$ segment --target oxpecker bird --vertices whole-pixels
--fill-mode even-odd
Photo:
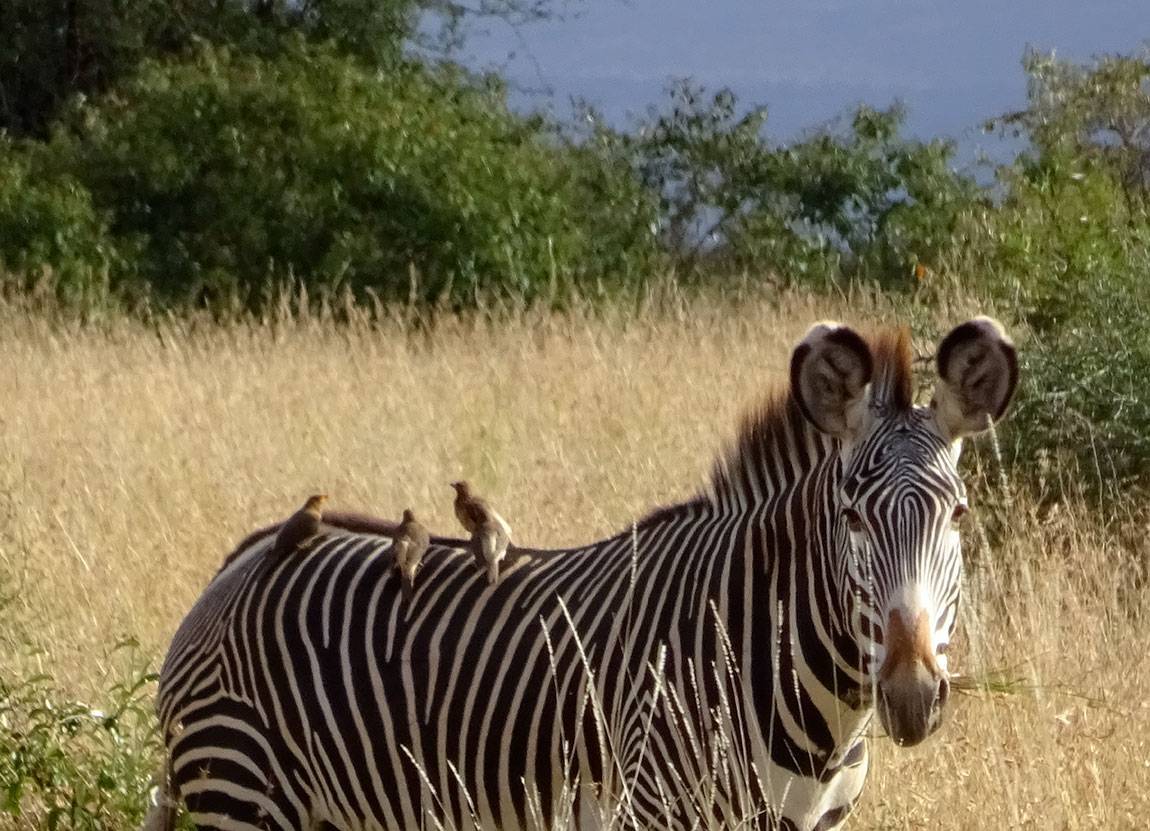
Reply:
[[[404,598],[409,604],[413,596],[415,577],[420,567],[421,561],[430,541],[428,532],[415,518],[411,509],[404,509],[402,522],[397,529],[393,540],[394,562],[401,575]]]
[[[466,481],[458,481],[451,484],[456,491],[454,506],[456,515],[463,526],[471,535],[472,552],[480,569],[486,571],[488,584],[495,584],[499,577],[499,563],[505,557],[511,536],[511,529],[505,520],[483,499],[474,495]]]
[[[303,507],[286,520],[277,534],[270,552],[271,557],[280,558],[288,555],[319,533],[322,521],[322,507],[327,499],[327,495],[313,495],[307,499]]]

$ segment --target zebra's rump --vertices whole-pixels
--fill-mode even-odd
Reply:
[[[550,604],[553,618],[558,609],[554,595],[539,591],[527,575],[547,567],[547,557],[510,552],[505,576],[496,587],[486,585],[469,554],[454,546],[433,544],[425,555],[411,604],[403,602],[399,576],[393,567],[389,537],[335,530],[278,562],[265,556],[274,535],[262,535],[230,559],[183,621],[161,673],[158,708],[169,746],[174,788],[206,813],[217,813],[218,802],[234,817],[236,792],[259,804],[262,813],[294,828],[297,814],[344,827],[410,827],[430,810],[462,821],[472,813],[471,800],[500,825],[528,825],[524,800],[513,795],[529,781],[544,795],[566,775],[532,744],[559,749],[556,697],[542,694],[554,686],[548,656],[538,637],[538,615]],[[528,770],[528,756],[546,758]]]

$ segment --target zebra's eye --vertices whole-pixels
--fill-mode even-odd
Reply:
[[[853,509],[844,509],[844,515],[846,519],[849,530],[853,533],[860,533],[863,529],[863,521],[861,515]]]
[[[952,513],[951,522],[956,525],[960,523],[963,518],[968,514],[969,510],[967,506],[961,503],[956,505]]]

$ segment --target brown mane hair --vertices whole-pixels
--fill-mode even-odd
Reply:
[[[872,381],[873,399],[876,407],[891,412],[904,413],[912,408],[914,394],[913,371],[913,360],[910,329],[905,326],[892,329],[886,329],[873,334],[867,339],[874,359],[875,372]]]
[[[774,457],[793,442],[807,441],[812,434],[822,437],[807,420],[788,385],[771,391],[759,405],[754,407],[742,418],[736,439],[730,450],[717,461],[711,477],[711,496],[721,499],[725,496],[768,490],[772,487],[769,466],[763,464],[764,460]],[[875,363],[872,381],[872,406],[882,414],[904,413],[912,409],[914,396],[913,361],[910,330],[906,327],[877,330],[865,337]]]

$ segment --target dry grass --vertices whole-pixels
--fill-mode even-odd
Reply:
[[[125,634],[138,637],[146,653],[161,656],[173,629],[231,546],[253,528],[285,516],[314,490],[331,493],[333,505],[393,517],[410,504],[440,530],[453,528],[449,482],[465,474],[500,505],[525,543],[559,546],[604,535],[658,504],[685,497],[697,488],[741,412],[783,377],[790,347],[812,321],[831,316],[866,323],[892,315],[868,297],[834,303],[793,296],[780,304],[674,306],[646,315],[520,315],[444,323],[428,333],[398,322],[337,327],[311,321],[225,327],[173,323],[151,328],[126,322],[82,330],[9,310],[0,323],[0,351],[8,368],[0,416],[0,572],[17,575],[13,613],[28,637],[45,650],[42,661],[67,687],[83,695],[105,684],[109,648]],[[947,729],[923,748],[903,752],[878,739],[868,788],[853,828],[1141,828],[1150,812],[1150,658],[1150,602],[1121,564],[1148,557],[1145,541],[1127,543],[1078,511],[1040,517],[1022,503],[1015,505],[1007,543],[984,561],[964,619],[966,640],[951,664],[976,678],[1006,668],[1004,690],[961,693]]]

